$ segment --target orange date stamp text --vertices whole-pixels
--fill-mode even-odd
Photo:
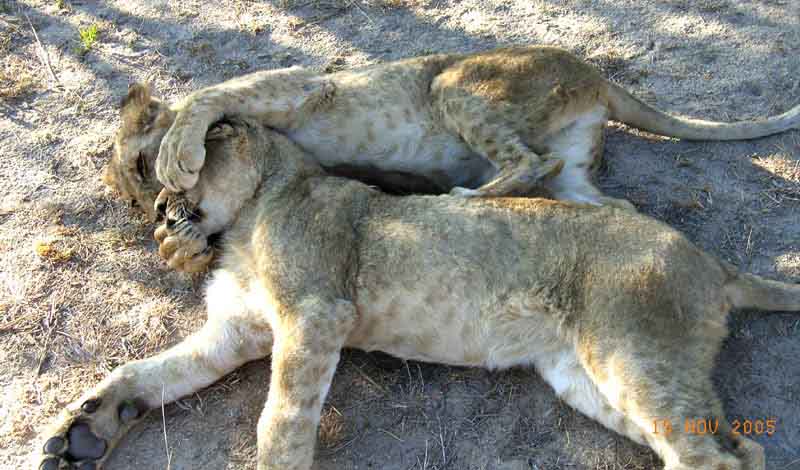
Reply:
[[[704,435],[709,434],[713,435],[720,432],[719,425],[719,419],[713,418],[685,418],[681,421],[677,422],[668,418],[657,418],[653,420],[652,433],[668,436],[674,432],[682,432],[686,434]],[[774,418],[740,419],[731,420],[731,433],[735,435],[756,436],[772,436],[776,431],[778,419]]]

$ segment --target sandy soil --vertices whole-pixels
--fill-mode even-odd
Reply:
[[[497,0],[142,1],[0,0],[0,348],[0,468],[22,468],[43,424],[64,405],[122,361],[146,356],[180,339],[202,322],[202,279],[169,272],[157,258],[149,227],[140,213],[105,193],[98,175],[108,159],[117,117],[115,106],[132,80],[150,80],[162,96],[173,100],[193,89],[250,71],[294,65],[330,70],[439,51],[474,51],[514,42],[562,45],[602,67],[608,75],[659,107],[684,115],[716,119],[754,118],[783,111],[800,101],[800,2],[794,0]],[[347,351],[325,410],[315,469],[660,469],[656,455],[606,430],[562,404],[530,369],[495,372],[399,361],[386,356]],[[601,185],[612,195],[629,198],[643,211],[676,226],[704,248],[750,272],[796,282],[800,277],[800,131],[750,142],[716,144],[683,142],[634,134],[621,127],[610,127]],[[254,454],[255,423],[267,391],[269,362],[255,362],[205,391],[155,412],[122,443],[109,467],[195,469],[249,468]],[[777,433],[754,438],[766,447],[769,469],[800,469],[800,317],[737,311],[731,321],[732,334],[719,361],[716,380],[731,419],[777,418]]]

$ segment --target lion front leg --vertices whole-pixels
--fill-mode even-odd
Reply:
[[[177,109],[177,116],[161,143],[156,165],[157,179],[169,190],[176,193],[190,189],[197,183],[199,173],[205,162],[205,135],[210,126],[224,116],[253,117],[269,127],[283,130],[298,127],[312,114],[326,107],[333,99],[336,90],[332,81],[319,78],[315,73],[299,68],[286,69],[253,73],[193,93]]]
[[[274,322],[275,340],[272,356],[272,374],[267,403],[258,423],[258,470],[306,470],[311,467],[322,405],[326,397],[346,338],[354,325],[355,307],[349,301],[339,300],[331,303],[309,298],[293,311]]]
[[[116,369],[105,379],[74,402],[69,404],[42,436],[41,446],[34,457],[32,468],[36,470],[56,470],[70,468],[81,470],[100,469],[121,437],[149,411],[209,385],[244,363],[268,355],[273,341],[265,322],[258,328],[251,328],[242,321],[210,321],[198,332],[172,348],[152,358],[130,362]],[[257,331],[259,335],[251,335],[248,331]]]

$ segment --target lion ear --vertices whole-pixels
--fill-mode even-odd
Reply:
[[[130,86],[127,94],[121,103],[120,114],[123,126],[136,133],[148,132],[162,110],[161,102],[151,95],[152,90],[150,85],[146,83],[133,83]]]
[[[147,107],[151,100],[151,87],[149,83],[142,83],[136,82],[129,86],[127,95],[122,100],[120,106],[122,110],[129,106],[135,106],[141,109]]]

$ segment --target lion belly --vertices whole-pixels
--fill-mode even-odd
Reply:
[[[439,191],[447,191],[454,186],[477,187],[492,177],[498,171],[491,161],[473,152],[464,141],[437,122],[426,100],[428,93],[421,91],[425,87],[412,84],[389,86],[379,79],[350,77],[350,81],[338,84],[337,97],[330,109],[313,114],[300,128],[289,131],[288,136],[305,150],[314,155],[323,166],[333,168],[345,165],[376,174],[400,173],[427,178],[439,186]]]
[[[369,351],[378,350],[400,358],[462,366],[478,366],[492,369],[534,364],[539,365],[546,357],[565,348],[566,340],[557,335],[557,319],[548,311],[544,301],[525,291],[506,290],[499,296],[489,288],[489,283],[455,281],[444,286],[423,273],[417,282],[412,282],[412,276],[387,279],[385,275],[368,270],[359,274],[364,284],[357,292],[357,307],[360,314],[357,326],[348,338],[347,345]]]

